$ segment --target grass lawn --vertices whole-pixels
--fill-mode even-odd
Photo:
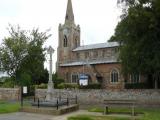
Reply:
[[[121,118],[123,117],[120,118],[116,117],[112,117],[100,116],[86,115],[81,115],[77,116],[69,117],[68,120],[130,120],[127,118]]]
[[[160,108],[136,108],[135,112],[142,113],[144,113],[140,119],[137,120],[160,120]],[[118,113],[125,113],[129,111],[130,111],[130,109],[124,108],[111,108],[110,107],[109,112]],[[101,108],[92,108],[88,110],[91,112],[103,112],[103,109]]]
[[[142,116],[133,120],[160,120],[160,108],[138,108],[137,107],[136,112],[141,113],[145,113],[141,115]],[[101,116],[85,115],[79,115],[77,116],[73,116],[68,118],[68,120],[132,120],[132,117],[117,117],[118,116],[114,117],[104,116],[103,115]],[[108,110],[113,113],[125,113],[129,111],[130,111],[130,109],[124,108],[112,108]],[[103,112],[103,109],[101,108],[92,108],[87,111],[94,112]]]
[[[4,113],[8,113],[15,112],[19,111],[20,107],[20,103],[13,103],[2,101],[0,101],[0,114]]]

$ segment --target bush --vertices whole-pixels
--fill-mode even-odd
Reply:
[[[79,86],[78,84],[74,83],[62,83],[58,85],[57,88],[60,89],[64,89],[71,88],[69,89],[73,88],[76,89],[74,88],[87,89],[101,89],[101,84],[98,83],[90,84],[86,86]]]
[[[28,96],[31,96],[35,95],[35,86],[34,85],[30,85],[29,87],[28,85]]]
[[[19,84],[25,86],[30,86],[32,84],[31,80],[31,76],[27,73],[21,73],[20,75]]]
[[[64,89],[65,87],[64,83],[60,83],[62,84],[58,84],[57,87],[59,89]]]
[[[86,86],[81,86],[78,88],[83,89],[101,89],[101,84],[99,83],[93,83]]]
[[[126,83],[125,86],[126,89],[148,89],[149,87],[147,83]]]
[[[75,83],[60,83],[62,84],[58,84],[57,88],[60,89],[65,89],[69,88],[70,89],[75,88],[73,89],[78,88],[79,88],[79,85]]]
[[[39,85],[35,85],[35,88],[40,89],[47,89],[47,84],[42,83]]]
[[[14,80],[11,78],[6,78],[4,82],[2,83],[1,87],[8,88],[14,88]]]
[[[64,79],[60,78],[59,78],[57,73],[56,73],[52,75],[54,86],[54,88],[58,88],[58,85],[62,83],[64,83]]]

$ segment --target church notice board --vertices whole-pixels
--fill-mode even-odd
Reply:
[[[87,86],[88,84],[88,76],[85,74],[80,74],[79,79],[79,84],[83,86]]]

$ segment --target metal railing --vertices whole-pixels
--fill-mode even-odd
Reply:
[[[78,104],[78,97],[76,96],[72,98],[67,97],[65,98],[64,98],[60,96],[54,99],[56,100],[52,102],[53,101],[45,101],[45,97],[37,97],[39,98],[34,97],[27,101],[30,101],[33,106],[37,106],[37,108],[44,107],[44,103],[47,103],[47,107],[53,107],[57,109],[57,110],[62,106],[68,106],[74,104]],[[24,99],[21,99],[21,107],[25,106],[24,105]],[[50,103],[51,106],[49,106]]]

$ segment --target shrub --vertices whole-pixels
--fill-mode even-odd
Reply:
[[[60,83],[62,84],[58,84],[57,87],[59,89],[64,89],[65,87],[64,83]]]
[[[29,87],[28,85],[28,96],[31,96],[35,95],[35,86],[34,85],[30,85]]]
[[[146,83],[126,83],[125,86],[126,89],[145,89],[149,88],[148,84]]]
[[[1,87],[8,88],[14,88],[14,82],[12,78],[6,78],[4,82],[5,83],[2,83]]]
[[[20,79],[18,79],[20,85],[26,86],[30,86],[32,84],[31,80],[31,76],[27,73],[21,73],[20,75]]]
[[[61,89],[65,89],[70,88],[71,89],[72,88],[76,89],[74,88],[79,88],[79,85],[75,83],[60,83],[62,84],[58,84],[57,88]]]
[[[78,88],[83,89],[101,89],[101,84],[99,83],[93,83],[86,86],[81,86]]]
[[[54,88],[58,88],[58,85],[62,83],[64,83],[64,79],[60,78],[59,78],[57,73],[55,73],[55,75],[54,73],[52,77],[53,77]]]
[[[75,88],[86,89],[101,89],[101,84],[98,83],[90,84],[86,86],[80,86],[76,83],[62,83],[58,85],[57,88],[60,89],[65,89],[69,88],[70,89],[74,88],[75,90]]]
[[[39,85],[35,85],[35,88],[40,89],[47,89],[47,84],[42,83]]]

